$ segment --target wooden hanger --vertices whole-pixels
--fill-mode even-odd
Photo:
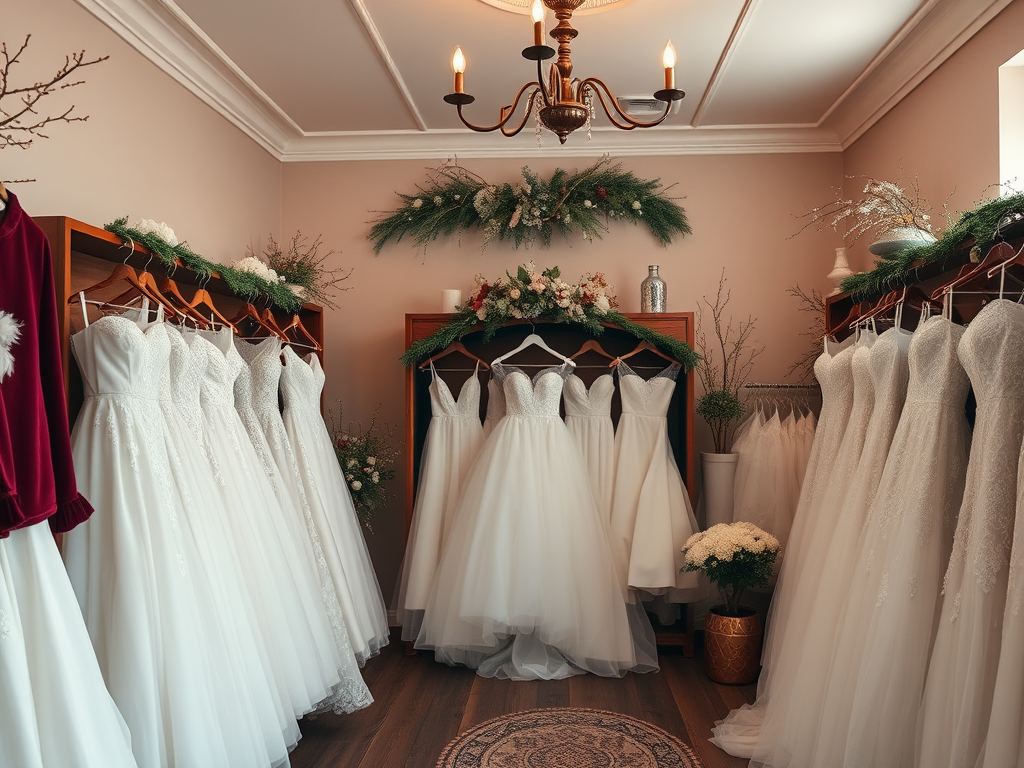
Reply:
[[[492,365],[500,363],[524,350],[530,346],[537,346],[550,354],[575,367],[575,363],[567,357],[549,347],[539,335],[535,333],[531,333],[525,338],[521,344],[514,349],[500,356],[492,361]]]
[[[211,313],[223,326],[231,328],[233,332],[237,333],[237,330],[231,321],[224,317],[216,307],[210,293],[205,288],[198,288],[192,299],[187,305],[190,309],[195,310],[203,306],[209,309]]]
[[[615,367],[619,362],[632,357],[644,351],[648,351],[674,364],[679,364],[673,357],[664,353],[653,344],[645,340],[640,342],[638,346],[630,352],[613,359],[608,367]]]
[[[287,341],[287,337],[285,336],[284,332],[278,323],[271,309],[266,307],[261,314],[262,321],[277,335],[282,338],[282,340]]]
[[[6,189],[3,184],[0,184],[0,199],[5,203],[9,202],[9,198],[8,193]]]
[[[610,360],[614,359],[614,357],[606,351],[602,347],[596,339],[588,339],[575,354],[570,357],[570,360],[574,360],[590,350]]]
[[[297,312],[293,316],[291,321],[281,329],[285,335],[284,339],[289,345],[307,348],[311,348],[317,352],[322,351],[322,346],[303,324]],[[288,331],[297,331],[304,338],[310,342],[310,344],[304,344],[298,343],[288,336]]]
[[[994,245],[978,265],[968,264],[961,268],[957,276],[932,292],[931,298],[936,300],[941,298],[944,294],[958,292],[966,292],[973,289],[987,294],[993,292],[986,283],[990,282],[989,271],[994,267],[998,268],[1001,264],[1015,257],[1016,253],[1013,247],[1008,243],[1001,241]]]
[[[841,330],[851,327],[861,315],[870,305],[866,303],[858,303],[852,305],[846,317],[831,327],[827,329],[827,334],[832,335]]]
[[[246,303],[232,321],[236,328],[239,328],[244,321],[251,320],[256,323],[257,327],[254,333],[260,329],[267,331],[267,335],[281,338],[282,335],[276,325],[272,326],[265,321],[260,315],[258,309],[251,303]],[[253,336],[242,336],[242,338],[265,338],[267,337]]]
[[[159,291],[155,289],[155,284],[151,287],[148,281],[144,283],[134,269],[123,262],[117,265],[108,277],[101,281],[80,291],[68,298],[67,303],[71,304],[79,300],[79,293],[87,295],[123,282],[130,286],[129,290],[115,299],[98,303],[102,306],[116,306],[123,303],[135,295],[139,294],[158,305],[162,305],[174,315],[180,314]]]
[[[418,366],[420,369],[424,369],[432,363],[452,353],[460,353],[472,360],[481,364],[485,369],[489,370],[490,366],[486,361],[469,351],[461,341],[455,341],[443,350],[435,355],[429,357]]]

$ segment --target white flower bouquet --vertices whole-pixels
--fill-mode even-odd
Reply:
[[[691,536],[683,549],[685,564],[683,571],[701,571],[717,586],[725,602],[724,616],[741,616],[740,599],[746,589],[767,586],[773,572],[773,566],[780,550],[780,543],[775,537],[749,522],[737,522],[729,524],[719,524]]]
[[[386,504],[387,498],[385,484],[396,476],[394,468],[399,452],[393,442],[395,431],[394,427],[386,424],[381,427],[378,423],[378,412],[374,412],[369,428],[363,430],[359,424],[350,425],[349,430],[342,430],[337,427],[332,413],[330,417],[336,453],[357,512],[364,527],[371,531],[369,520],[378,509]]]

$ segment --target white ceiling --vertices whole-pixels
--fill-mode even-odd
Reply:
[[[837,151],[850,143],[1011,0],[636,0],[574,18],[573,74],[601,78],[620,96],[647,96],[662,86],[661,51],[669,38],[679,54],[675,83],[687,93],[679,111],[657,129],[621,132],[598,120],[591,140],[580,130],[563,147],[548,133],[539,149],[531,126],[514,139],[468,132],[442,97],[452,90],[451,53],[460,44],[468,60],[464,88],[478,98],[464,113],[477,123],[492,123],[520,86],[536,76],[536,68],[519,54],[532,40],[530,17],[473,0],[147,0],[77,0],[122,37],[282,160],[462,156],[521,156],[527,154],[670,154],[723,152]]]

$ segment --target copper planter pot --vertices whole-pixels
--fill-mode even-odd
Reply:
[[[717,683],[734,685],[747,684],[756,679],[760,665],[760,655],[763,627],[757,612],[751,609],[742,609],[749,613],[739,617],[724,616],[718,613],[725,606],[715,606],[709,610],[705,618],[704,651],[706,671],[709,677]]]

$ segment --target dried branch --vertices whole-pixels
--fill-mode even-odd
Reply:
[[[49,134],[42,132],[44,128],[53,123],[86,122],[89,116],[73,115],[74,105],[57,115],[41,115],[37,109],[41,100],[57,91],[82,85],[84,80],[70,81],[70,76],[79,69],[106,61],[109,56],[86,60],[84,50],[65,57],[65,62],[49,80],[18,87],[12,85],[11,78],[12,72],[29,44],[31,35],[26,35],[25,40],[12,55],[5,42],[0,44],[0,133],[0,148],[13,147],[28,149],[37,138],[49,138]]]
[[[317,236],[311,243],[298,230],[284,250],[271,234],[268,239],[268,244],[263,252],[263,261],[279,275],[284,277],[287,283],[301,289],[301,299],[306,300],[317,301],[331,308],[338,308],[332,300],[337,291],[351,290],[340,283],[350,278],[353,270],[341,268],[330,269],[324,268],[324,262],[337,252],[331,250],[322,254],[318,253],[322,244],[321,237]],[[254,256],[250,247],[246,255]]]
[[[786,378],[796,375],[799,383],[809,384],[814,380],[814,364],[820,352],[820,343],[826,332],[824,315],[825,311],[825,304],[824,297],[817,289],[813,289],[808,293],[798,285],[787,289],[788,294],[798,300],[798,311],[811,313],[812,321],[810,327],[799,335],[808,339],[810,343],[807,349],[803,354],[786,372]]]

